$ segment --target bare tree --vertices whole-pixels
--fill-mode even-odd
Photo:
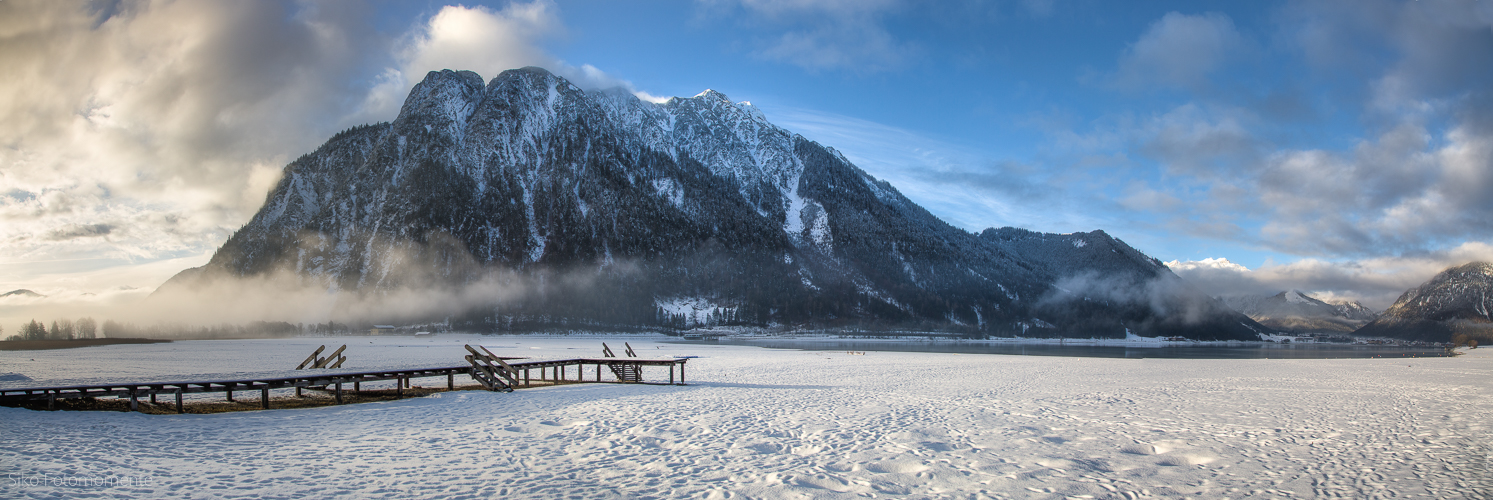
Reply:
[[[97,330],[97,324],[93,318],[89,317],[84,317],[77,320],[75,327],[76,329],[76,338],[83,339],[92,339],[96,338]]]

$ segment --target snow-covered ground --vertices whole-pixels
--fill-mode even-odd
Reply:
[[[21,373],[40,383],[97,376],[78,367],[103,367],[128,379],[187,373],[255,372],[298,364],[316,345],[349,343],[349,365],[452,365],[466,342],[481,342],[500,354],[521,353],[539,358],[596,356],[604,339],[615,348],[627,340],[645,357],[689,356],[689,386],[576,385],[500,393],[465,391],[399,401],[306,409],[198,415],[34,411],[0,407],[0,498],[162,497],[353,498],[809,498],[903,497],[1091,498],[1390,498],[1474,498],[1493,490],[1493,406],[1487,385],[1493,378],[1493,350],[1478,349],[1456,358],[1297,360],[1107,359],[923,353],[792,351],[740,346],[666,344],[646,339],[439,336],[431,339],[371,338],[195,342],[46,351],[0,352],[0,372]]]

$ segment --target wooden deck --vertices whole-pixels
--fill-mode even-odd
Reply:
[[[410,380],[445,376],[448,389],[455,389],[455,376],[466,376],[480,382],[480,368],[474,364],[462,366],[324,374],[309,373],[295,377],[136,383],[119,383],[88,385],[0,389],[0,405],[13,405],[43,400],[47,401],[49,409],[55,408],[56,399],[116,397],[130,399],[130,411],[138,411],[140,399],[148,398],[154,405],[159,395],[174,397],[178,414],[183,411],[183,394],[223,393],[227,401],[234,401],[234,393],[257,392],[264,410],[271,407],[270,390],[294,388],[298,397],[305,388],[325,389],[334,394],[338,404],[342,403],[344,389],[358,390],[363,382],[395,380],[398,393],[410,385]],[[582,383],[619,383],[669,385],[684,385],[686,359],[644,359],[608,357],[506,363],[514,372],[508,390],[533,387]],[[641,377],[644,367],[669,367],[668,381],[649,382]],[[636,373],[636,378],[625,377],[624,373]],[[504,360],[518,360],[523,358],[498,358]]]

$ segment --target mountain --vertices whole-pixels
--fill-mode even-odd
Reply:
[[[22,297],[41,298],[46,296],[27,289],[16,289],[18,290],[13,290],[0,295],[0,298],[9,297]]]
[[[1482,343],[1493,341],[1493,275],[1493,265],[1485,262],[1472,262],[1444,270],[1425,283],[1402,294],[1396,302],[1375,320],[1353,333],[1358,336],[1383,337],[1435,342],[1448,342],[1461,335],[1478,340]]]
[[[1289,290],[1273,295],[1249,295],[1226,297],[1221,299],[1230,307],[1274,330],[1291,333],[1350,333],[1376,318],[1377,313],[1355,301],[1335,302],[1331,303],[1317,299],[1296,290]]]
[[[539,67],[505,71],[487,83],[469,71],[433,71],[411,91],[396,120],[340,132],[315,151],[289,164],[261,210],[220,248],[206,266],[181,272],[155,294],[199,294],[221,282],[288,275],[295,285],[366,298],[398,295],[400,290],[477,290],[477,299],[426,314],[448,316],[463,329],[498,330],[557,325],[684,327],[721,324],[927,329],[983,335],[1122,336],[1129,331],[1214,339],[1257,339],[1258,324],[1184,285],[1161,263],[1104,234],[1046,235],[1007,228],[974,235],[947,224],[849,162],[841,153],[771,124],[757,108],[713,91],[651,104],[619,90],[587,92]],[[1056,289],[1063,279],[1151,289],[1147,296]]]

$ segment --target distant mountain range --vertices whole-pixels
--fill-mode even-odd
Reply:
[[[655,105],[621,91],[585,91],[539,67],[505,71],[489,82],[468,71],[433,71],[412,90],[395,121],[348,129],[285,167],[282,179],[250,222],[228,239],[205,267],[185,270],[162,286],[156,297],[220,290],[219,283],[275,275],[292,275],[298,286],[366,297],[388,296],[398,290],[491,286],[505,290],[484,303],[427,311],[423,317],[369,317],[368,321],[413,321],[445,316],[458,328],[490,332],[550,325],[684,328],[711,325],[785,325],[853,329],[910,328],[984,335],[1123,337],[1127,334],[1254,340],[1265,327],[1187,285],[1161,263],[1103,232],[1047,234],[1006,227],[973,234],[951,226],[852,164],[840,152],[773,125],[756,107],[712,91]]]
[[[44,295],[40,294],[28,289],[16,289],[18,290],[13,290],[0,295],[0,298],[11,297],[27,297],[38,298],[47,297]]]
[[[1395,303],[1376,319],[1354,333],[1359,336],[1384,337],[1437,342],[1447,342],[1459,337],[1477,339],[1483,344],[1493,343],[1493,291],[1493,265],[1485,262],[1473,262],[1445,270],[1425,283],[1402,294]]]
[[[1356,301],[1328,302],[1317,299],[1297,290],[1290,290],[1271,295],[1246,295],[1221,298],[1228,306],[1248,316],[1268,328],[1288,333],[1351,333],[1376,318],[1378,314]]]

